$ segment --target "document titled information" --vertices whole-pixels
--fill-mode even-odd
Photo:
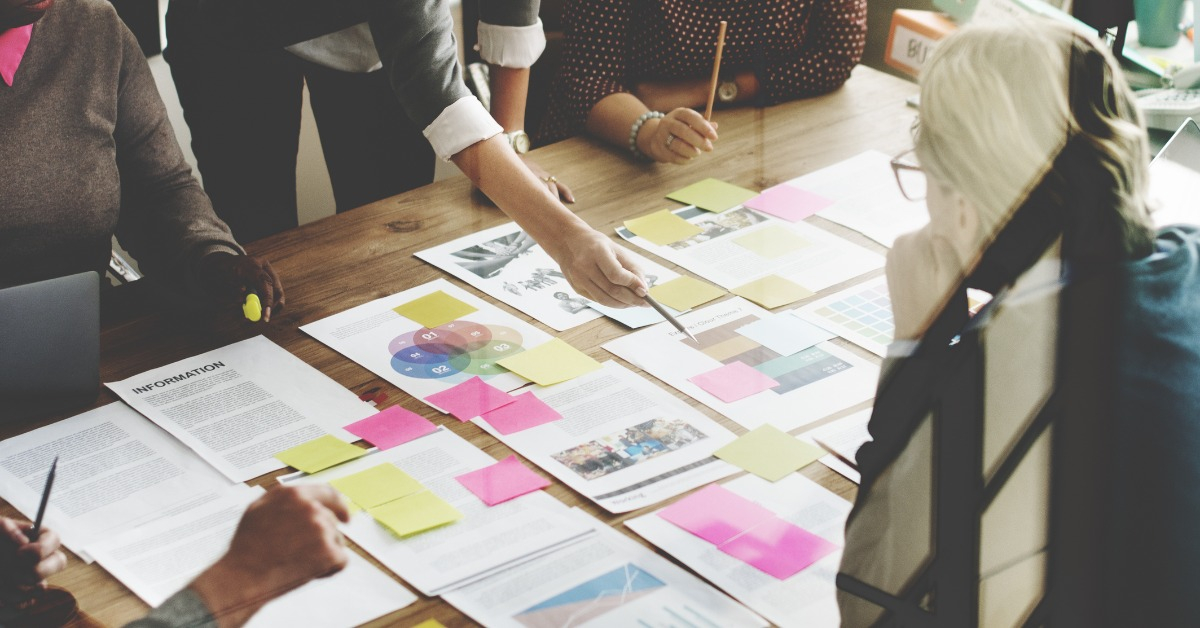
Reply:
[[[264,337],[259,336],[106,385],[124,401],[187,445],[231,480],[242,482],[285,467],[274,454],[327,434],[352,442],[358,439],[340,427],[369,416],[376,411],[340,385]]]

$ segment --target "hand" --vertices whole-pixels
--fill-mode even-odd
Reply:
[[[563,202],[568,203],[575,203],[575,198],[567,185],[557,180],[557,178],[551,175],[536,162],[526,155],[521,155],[522,161],[536,177],[545,183],[552,195]]]
[[[316,578],[332,575],[344,568],[348,559],[344,540],[336,524],[349,521],[349,510],[339,494],[329,484],[275,488],[249,506],[242,518],[227,553],[190,585],[204,600],[222,627],[240,625],[267,602]]]
[[[28,522],[20,522],[0,516],[0,599],[13,604],[28,599],[32,590],[44,587],[46,578],[65,569],[67,562],[66,556],[60,549],[61,543],[58,535],[48,528],[42,528],[37,542],[30,542],[26,534],[32,527]]]
[[[610,307],[644,306],[647,287],[641,277],[642,274],[627,251],[591,228],[585,227],[566,237],[554,239],[552,248],[542,245],[559,264],[560,268],[570,284],[581,296]]]
[[[254,292],[259,296],[263,309],[263,320],[269,322],[273,310],[278,311],[285,306],[285,295],[281,282],[270,264],[264,259],[247,255],[235,255],[227,253],[213,253],[204,257],[200,262],[198,273],[201,285],[218,300],[235,302],[240,308],[247,292]]]
[[[640,129],[636,140],[639,150],[656,161],[663,163],[685,164],[695,157],[713,150],[713,142],[718,139],[716,122],[706,121],[700,113],[691,109],[679,108],[673,110],[664,117],[647,120]]]

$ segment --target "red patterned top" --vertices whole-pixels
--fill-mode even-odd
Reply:
[[[865,44],[867,0],[567,0],[564,10],[565,42],[562,65],[553,84],[547,114],[538,132],[539,142],[553,142],[580,132],[593,105],[612,93],[631,92],[637,81],[711,77],[719,21],[728,21],[721,73],[754,70],[760,84],[760,106],[831,91],[841,85],[859,60]]]

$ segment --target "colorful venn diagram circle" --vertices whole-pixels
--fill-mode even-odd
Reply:
[[[521,335],[516,330],[503,326],[482,324],[466,321],[455,321],[435,328],[424,328],[398,336],[390,342],[388,348],[392,356],[391,365],[396,372],[406,376],[421,379],[444,379],[460,374],[487,376],[505,372],[504,368],[494,364],[498,360],[523,350]]]

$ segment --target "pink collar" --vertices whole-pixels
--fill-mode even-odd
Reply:
[[[27,49],[31,36],[33,23],[25,26],[9,29],[0,33],[0,78],[11,87],[13,83],[13,79]]]

